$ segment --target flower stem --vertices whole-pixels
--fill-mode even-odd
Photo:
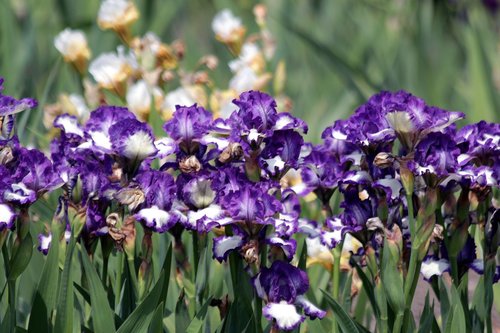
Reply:
[[[404,287],[405,303],[407,308],[411,309],[414,291],[418,280],[418,276],[420,265],[418,261],[419,251],[418,247],[415,247],[416,235],[416,228],[414,214],[413,202],[411,193],[407,195],[408,217],[409,222],[411,237],[412,246],[411,249],[410,260],[408,270]]]
[[[118,307],[118,304],[120,304],[120,298],[122,286],[122,274],[124,261],[124,257],[123,252],[119,251],[118,250],[117,255],[116,281],[115,286],[116,284],[115,295],[115,307]]]
[[[127,260],[127,264],[129,271],[131,281],[133,288],[134,294],[136,298],[137,302],[139,299],[138,288],[138,284],[137,275],[135,267],[134,258],[132,257],[128,257]]]
[[[339,301],[340,277],[340,265],[341,253],[343,245],[343,242],[339,242],[333,250],[334,262],[332,269],[332,297],[337,301]],[[333,316],[332,321],[332,332],[339,332],[339,328],[335,316]]]
[[[396,317],[396,320],[395,320],[392,332],[394,333],[398,333],[401,332],[404,317],[404,313],[403,311],[399,311]]]

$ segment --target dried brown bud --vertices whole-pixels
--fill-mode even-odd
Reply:
[[[219,156],[218,159],[221,163],[226,163],[241,159],[243,156],[243,150],[240,144],[238,143],[229,143],[229,144],[222,152]]]
[[[432,238],[436,240],[438,239],[441,240],[443,239],[443,233],[444,229],[442,225],[436,224],[434,227],[433,233],[432,234]]]
[[[395,160],[393,155],[389,153],[385,152],[381,152],[376,155],[374,160],[374,164],[378,167],[382,169],[393,166],[394,160]]]
[[[208,73],[204,71],[199,71],[193,74],[193,82],[196,84],[206,84],[210,82],[210,79]]]
[[[199,161],[196,157],[196,156],[193,155],[183,159],[179,164],[179,166],[180,170],[184,173],[188,173],[197,172],[201,170],[201,164]]]
[[[165,82],[169,82],[175,79],[175,74],[174,72],[169,70],[170,71],[164,71],[161,76],[161,79]]]
[[[257,24],[260,26],[264,25],[265,23],[266,18],[267,14],[267,7],[263,4],[258,4],[254,6],[253,11],[254,14],[256,19]]]
[[[185,43],[180,40],[175,40],[171,45],[172,48],[176,56],[179,60],[183,58],[185,53]]]
[[[106,219],[106,223],[108,227],[109,231],[109,234],[115,242],[117,247],[121,249],[124,239],[125,241],[126,236],[119,227],[119,223],[120,219],[118,214],[116,213],[111,213]]]
[[[120,217],[119,216],[117,213],[111,213],[111,214],[107,216],[106,221],[107,226],[111,228],[112,227],[117,227],[117,225],[119,226]]]
[[[10,147],[6,146],[7,147],[3,147],[0,151],[0,165],[4,165],[8,163],[13,160],[13,157],[12,150]]]
[[[251,240],[242,247],[241,252],[242,255],[245,261],[249,264],[254,264],[254,262],[258,268],[259,264],[259,253],[258,242],[254,240]]]
[[[134,210],[136,208],[145,201],[145,196],[143,192],[139,189],[131,188],[125,188],[120,190],[115,194],[115,198],[120,204],[124,205],[128,205],[129,209],[130,210]]]
[[[200,59],[200,63],[204,65],[209,69],[211,70],[215,70],[217,68],[218,64],[218,59],[216,56],[212,55],[205,55]]]

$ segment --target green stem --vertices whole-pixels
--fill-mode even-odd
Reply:
[[[413,241],[415,237],[416,230],[415,227],[414,210],[413,205],[413,200],[412,195],[411,193],[406,195],[408,210],[408,215],[409,225],[411,240]]]
[[[135,295],[137,302],[139,299],[138,288],[138,284],[137,275],[135,267],[134,258],[132,257],[128,257],[127,260],[127,265],[128,267],[131,280],[134,291],[134,295]]]
[[[332,269],[332,295],[333,299],[334,299],[340,303],[339,297],[340,281],[340,265],[341,255],[343,244],[343,242],[339,242],[333,251],[334,263]],[[333,316],[332,321],[332,332],[339,332],[339,329],[336,318],[337,317]]]
[[[407,308],[411,308],[411,304],[413,299],[412,289],[413,289],[414,280],[416,280],[418,261],[418,249],[414,249],[413,246],[411,250],[410,261],[409,266],[407,274],[404,288],[405,302]]]
[[[16,324],[16,308],[15,303],[16,299],[15,294],[15,282],[8,279],[10,273],[9,260],[9,256],[6,244],[4,243],[2,247],[2,253],[4,262],[5,272],[5,277],[7,282],[8,294],[8,298],[9,306],[8,304],[9,313],[10,327],[12,332],[16,331],[15,330]]]
[[[262,333],[263,332],[262,325],[262,299],[254,293],[254,304],[255,308],[254,310],[256,318],[257,330],[258,333]]]
[[[10,319],[12,332],[15,332],[15,329],[17,325],[16,314],[16,300],[15,291],[16,281],[9,281],[8,284],[8,295],[9,301]]]
[[[453,282],[454,285],[458,288],[459,284],[460,285],[458,269],[458,263],[457,256],[451,256],[449,257],[451,269],[451,274]]]
[[[413,299],[413,295],[412,291],[414,282],[418,277],[418,273],[417,269],[418,263],[418,257],[419,253],[418,248],[414,247],[416,239],[416,228],[415,223],[413,202],[411,193],[406,196],[407,200],[408,212],[408,216],[411,238],[411,242],[412,246],[411,250],[409,266],[404,287],[405,303],[407,308],[411,309],[411,304]]]
[[[394,333],[398,333],[401,332],[404,316],[404,312],[400,311],[399,311],[396,317],[396,320],[395,320],[392,332]]]
[[[117,262],[116,277],[116,284],[115,282],[116,287],[115,294],[115,308],[116,306],[117,308],[120,303],[120,298],[122,286],[122,277],[124,260],[123,251],[122,253],[121,251],[117,253],[117,258],[118,264]]]

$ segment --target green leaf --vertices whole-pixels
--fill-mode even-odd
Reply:
[[[88,256],[84,247],[82,247],[80,252],[84,270],[88,281],[89,292],[91,301],[92,325],[95,332],[114,332],[116,331],[114,323],[114,313],[111,308],[108,301],[107,294],[97,273]]]
[[[304,238],[302,249],[299,258],[298,268],[305,271],[306,270],[307,260],[307,244],[305,239]]]
[[[202,327],[206,317],[209,305],[213,298],[209,298],[204,304],[188,326],[186,330],[186,333],[199,333]]]
[[[338,302],[334,300],[328,293],[323,290],[321,290],[326,300],[333,312],[336,317],[338,323],[343,332],[356,333],[360,333],[356,324],[345,311]]]
[[[49,328],[50,317],[56,303],[57,290],[59,283],[59,242],[51,242],[51,244],[40,279],[35,294],[28,327],[28,331],[32,332],[33,331],[47,332]],[[58,239],[59,235],[58,231],[54,229],[53,239]]]
[[[446,320],[446,325],[444,331],[446,333],[466,333],[466,322],[465,317],[462,306],[460,296],[457,290],[454,285],[451,285],[451,295],[452,305],[449,312],[448,316]]]
[[[143,302],[137,307],[123,323],[119,328],[117,332],[119,333],[130,332],[142,332],[147,330],[150,321],[154,314],[159,303],[161,303],[160,298],[162,294],[162,290],[165,279],[165,273],[163,270],[160,277],[153,288],[145,298]]]
[[[76,242],[72,233],[69,244],[66,250],[66,256],[64,264],[64,267],[61,278],[57,308],[55,327],[55,332],[72,332],[73,328],[74,295],[73,288],[73,276],[71,266]]]
[[[381,270],[381,279],[385,290],[386,296],[392,309],[396,313],[404,311],[405,307],[405,302],[403,290],[403,279],[401,274],[398,269],[398,259],[395,254],[391,250],[391,248],[395,250],[385,239],[382,257]]]
[[[421,333],[425,333],[433,331],[431,330],[432,326],[434,319],[435,321],[434,312],[434,304],[430,305],[429,302],[429,292],[427,292],[425,300],[424,308],[423,309],[420,318],[420,326],[418,332]]]
[[[151,320],[151,322],[148,331],[150,333],[154,333],[163,332],[163,317],[164,303],[160,302],[155,311]]]
[[[117,332],[119,333],[126,332],[137,332],[146,331],[149,323],[154,315],[157,313],[159,304],[166,302],[170,277],[172,254],[172,245],[171,243],[162,266],[162,270],[158,280],[152,289],[142,302],[128,317],[119,328]]]
[[[32,256],[33,248],[33,243],[32,238],[30,233],[28,233],[22,241],[19,247],[12,258],[11,258],[9,263],[10,269],[8,280],[11,281],[15,281],[21,274],[25,270],[29,263]]]
[[[185,302],[185,297],[186,295],[184,289],[182,289],[179,296],[175,309],[175,328],[176,332],[185,332],[190,323],[190,318],[186,303]]]
[[[359,265],[355,260],[351,260],[351,266],[352,264],[355,268],[362,282],[363,289],[364,289],[368,297],[373,310],[376,317],[377,317],[380,312],[376,302],[374,290],[375,289],[368,277]]]

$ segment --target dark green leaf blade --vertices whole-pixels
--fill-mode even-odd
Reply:
[[[85,249],[82,247],[80,252],[85,274],[89,282],[89,291],[92,307],[92,323],[95,332],[114,332],[116,331],[114,323],[114,313],[109,304],[106,292],[99,277],[88,256]]]
[[[341,306],[341,305],[334,300],[330,295],[323,290],[321,290],[326,300],[333,312],[336,317],[337,321],[343,332],[356,333],[361,333],[358,329],[357,325],[350,317]]]

